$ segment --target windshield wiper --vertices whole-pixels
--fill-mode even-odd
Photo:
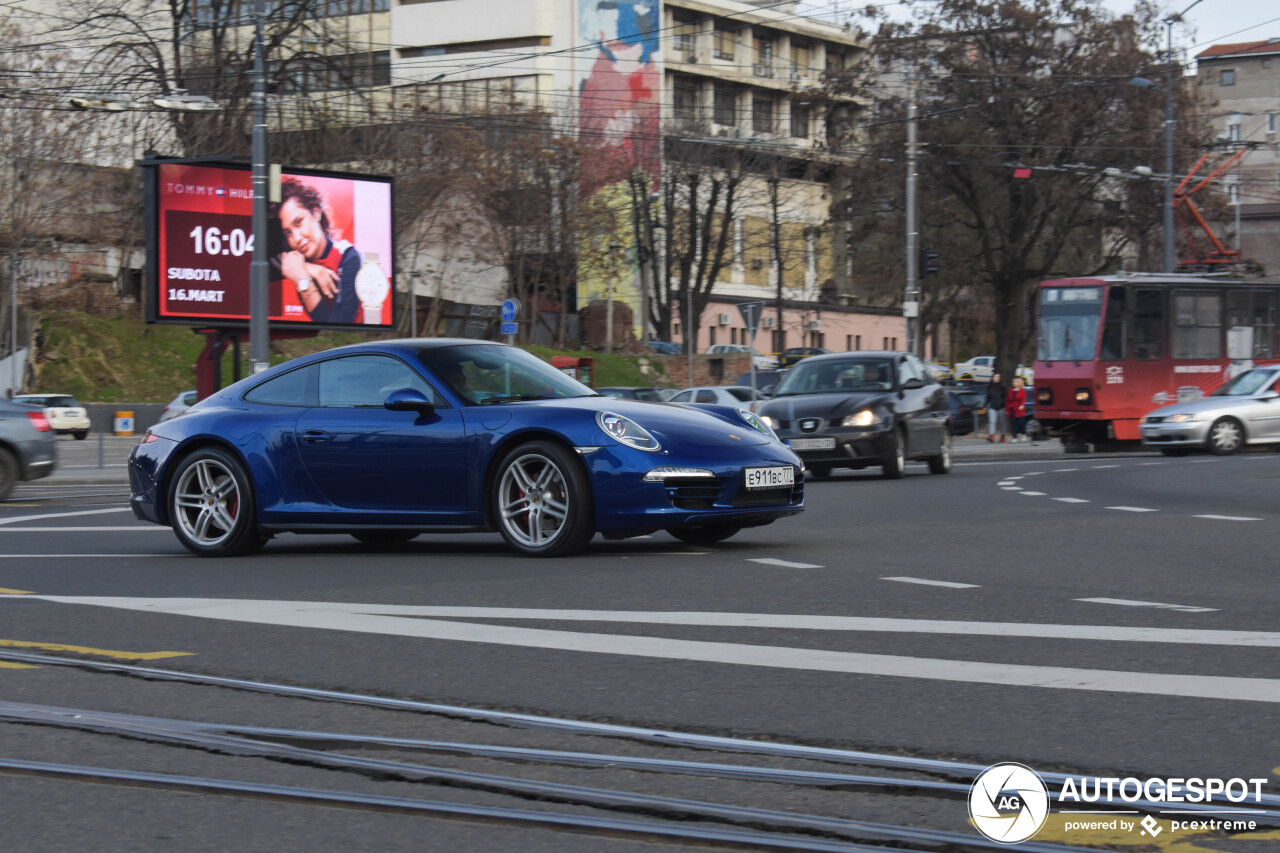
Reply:
[[[512,402],[554,399],[545,395],[510,395],[504,396],[485,398],[479,401],[479,405],[487,405]]]

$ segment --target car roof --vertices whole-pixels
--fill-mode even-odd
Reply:
[[[900,351],[888,351],[856,350],[856,351],[824,353],[812,356],[805,361],[814,362],[825,361],[851,357],[861,358],[865,357],[876,358],[895,358],[911,354]]]

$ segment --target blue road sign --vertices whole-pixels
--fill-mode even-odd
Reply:
[[[518,331],[518,323],[514,322],[503,322],[501,325],[500,333],[504,335],[515,335]],[[505,306],[504,308],[504,317],[505,315]]]
[[[517,321],[520,305],[519,300],[512,298],[504,301],[501,308],[501,318],[504,324],[513,324]],[[504,330],[503,334],[514,333],[514,330],[508,332]]]

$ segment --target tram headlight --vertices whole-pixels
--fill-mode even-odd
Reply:
[[[1077,405],[1084,406],[1088,406],[1093,404],[1093,396],[1091,391],[1088,387],[1076,388],[1074,398]]]
[[[1051,405],[1053,402],[1053,394],[1051,388],[1039,388],[1037,391],[1037,403],[1040,405]]]

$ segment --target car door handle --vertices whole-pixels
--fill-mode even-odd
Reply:
[[[317,430],[307,430],[302,433],[302,443],[309,445],[321,445],[330,441],[332,437],[329,433]]]

